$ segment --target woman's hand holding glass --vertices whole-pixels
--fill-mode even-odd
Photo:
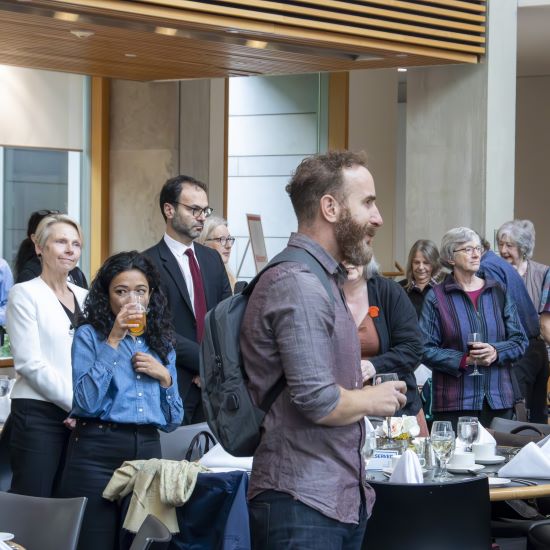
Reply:
[[[142,352],[136,352],[132,358],[133,367],[135,372],[140,374],[144,374],[153,378],[159,380],[161,386],[167,388],[171,386],[172,382],[171,376],[167,368],[159,362],[150,354]]]
[[[130,330],[139,328],[140,322],[144,315],[137,304],[133,303],[126,303],[121,308],[116,317],[112,328],[107,340],[107,343],[116,349],[118,347],[118,343],[124,339]]]

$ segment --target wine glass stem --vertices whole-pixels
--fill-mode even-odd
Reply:
[[[391,426],[391,417],[386,417],[387,429],[387,434],[388,439],[392,439]]]

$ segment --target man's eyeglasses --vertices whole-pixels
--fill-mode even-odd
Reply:
[[[480,245],[475,247],[467,247],[459,249],[454,249],[454,253],[460,252],[464,252],[466,255],[471,256],[473,253],[475,251],[480,254],[482,253],[483,249]]]
[[[232,247],[235,241],[235,237],[229,236],[228,237],[224,237],[212,238],[206,239],[206,241],[215,241],[222,245],[223,246],[229,245],[229,247]]]
[[[193,206],[189,206],[183,203],[174,200],[174,204],[178,204],[183,206],[189,210],[191,211],[192,215],[194,218],[199,218],[203,213],[205,218],[209,217],[213,212],[213,208],[209,207],[201,208],[202,207]]]

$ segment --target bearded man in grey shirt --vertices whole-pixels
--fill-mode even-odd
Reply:
[[[241,347],[251,395],[258,404],[283,373],[287,384],[265,417],[261,441],[255,453],[249,488],[249,504],[253,547],[261,550],[293,548],[335,550],[360,548],[374,500],[374,493],[367,483],[360,450],[364,441],[364,415],[390,416],[406,405],[404,382],[390,382],[375,386],[363,386],[360,363],[360,351],[355,323],[344,301],[341,286],[346,275],[339,262],[346,261],[355,265],[366,265],[372,256],[370,244],[376,230],[383,222],[375,202],[375,186],[363,155],[347,152],[330,152],[307,158],[300,164],[287,187],[298,221],[298,232],[291,235],[288,246],[302,248],[316,259],[330,278],[333,297],[329,297],[321,281],[305,264],[286,262],[269,269],[262,277],[251,295],[242,324]]]

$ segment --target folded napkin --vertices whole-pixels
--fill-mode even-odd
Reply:
[[[499,470],[498,476],[503,477],[510,477],[550,479],[550,441],[547,441],[541,448],[534,442],[529,443],[524,447],[506,464]]]
[[[389,481],[396,483],[423,483],[423,475],[421,466],[418,457],[414,451],[407,449],[395,466]]]
[[[235,457],[226,452],[220,444],[217,444],[206,453],[203,456],[199,461],[200,464],[209,468],[219,468],[241,470],[246,470],[250,471],[252,468],[252,457]]]
[[[496,441],[492,435],[478,422],[478,435],[474,443],[492,443],[496,445]],[[455,452],[464,450],[465,445],[457,436],[455,443]]]

